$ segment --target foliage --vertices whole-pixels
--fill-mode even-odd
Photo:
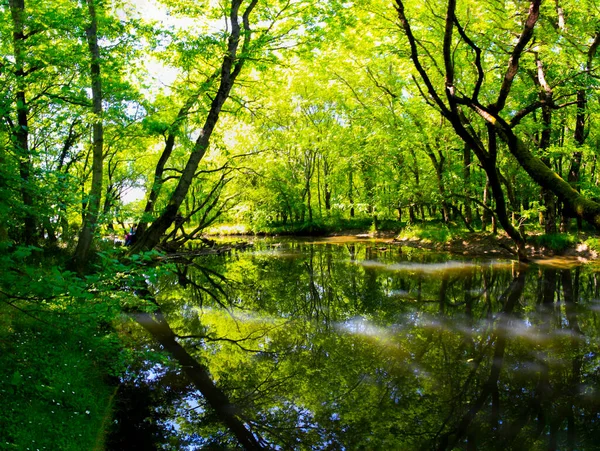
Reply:
[[[116,383],[130,362],[132,357],[113,328],[123,310],[153,310],[123,285],[134,283],[136,279],[151,282],[169,269],[168,265],[155,272],[145,266],[155,258],[155,254],[136,256],[132,263],[125,265],[118,260],[115,251],[111,249],[99,254],[96,271],[82,278],[64,268],[65,253],[57,249],[45,252],[35,246],[14,246],[4,243],[0,282],[0,379],[5,402],[0,418],[0,434],[3,440],[2,449],[59,449],[72,450],[101,448],[110,428]]]
[[[556,252],[562,252],[571,247],[578,242],[578,237],[574,235],[567,234],[561,233],[555,234],[548,234],[534,235],[530,237],[530,243],[538,246],[545,247],[552,250]]]
[[[445,243],[475,230],[505,229],[524,259],[525,232],[534,234],[531,242],[559,251],[573,244],[574,216],[599,228],[600,208],[598,61],[600,11],[593,1],[461,2],[380,1],[236,0],[217,2],[183,0],[52,2],[0,1],[0,335],[3,384],[12,396],[2,417],[9,446],[18,449],[32,445],[20,427],[34,415],[41,417],[32,433],[45,446],[64,450],[73,427],[81,429],[82,441],[74,440],[72,447],[93,448],[94,429],[103,427],[111,390],[102,375],[120,375],[131,361],[113,327],[123,313],[156,311],[155,288],[185,271],[168,264],[155,249],[178,250],[212,227],[261,234],[332,234],[346,230],[402,232],[402,237]],[[356,351],[363,369],[375,364],[369,339],[331,338],[317,324],[294,324],[273,334],[275,352],[293,348],[303,333],[317,346],[340,349],[331,361],[342,368],[323,390],[350,389],[344,426],[300,381],[289,384],[303,401],[264,400],[263,421],[285,411],[284,431],[298,427],[303,419],[326,423],[335,433],[303,429],[312,440],[330,443],[342,436],[360,437],[361,428],[384,428],[350,411],[350,403],[372,409],[384,388],[370,384],[364,400],[350,390],[360,379],[343,357]],[[268,354],[255,362],[231,346],[231,362],[217,362],[195,349],[235,400],[262,403],[238,388],[234,367],[248,363],[248,380],[256,384],[277,366]],[[324,286],[288,265],[296,280],[272,284],[291,297],[288,284],[307,283],[311,304],[288,305],[267,297],[251,299],[274,314],[285,306],[289,315],[341,315],[342,308],[316,302]],[[384,315],[374,302],[388,303],[381,290],[370,291],[377,279],[366,269],[355,286],[327,293],[354,314]],[[239,283],[253,288],[270,264],[257,258],[258,270],[243,261],[226,272],[246,275]],[[218,308],[206,317],[209,338],[216,339],[215,331],[236,332]],[[292,374],[295,363],[329,365],[326,359],[300,350],[281,366]],[[393,363],[393,346],[383,351],[398,384],[414,377]],[[405,392],[407,403],[444,410],[443,402]],[[42,434],[58,401],[61,426],[55,438]],[[203,271],[199,278],[223,295],[229,288],[218,275]],[[139,226],[134,248],[124,249],[112,245],[135,225]],[[199,415],[209,435],[221,430],[203,406]],[[428,370],[450,369],[467,378],[467,367],[438,364],[436,353]],[[77,384],[76,397],[50,397],[66,383]],[[429,338],[421,331],[410,345],[425,351]],[[238,329],[249,333],[267,326],[263,318]],[[78,360],[90,375],[90,388],[74,370]],[[217,302],[200,283],[195,295]],[[369,442],[357,438],[348,448],[371,448]],[[386,403],[391,420],[408,421]],[[316,371],[305,369],[307,380],[317,382]],[[290,433],[285,439],[292,448],[297,438]],[[448,343],[460,347],[456,337],[447,336]],[[72,255],[79,243],[88,251]],[[320,261],[323,275],[331,269]],[[343,271],[357,275],[352,265]],[[96,139],[101,125],[104,140]],[[91,48],[96,36],[99,52]]]
[[[585,244],[591,249],[597,253],[600,253],[600,239],[598,238],[590,237],[585,240]]]
[[[0,417],[0,434],[3,440],[2,449],[12,450],[39,449],[61,449],[68,450],[95,449],[102,446],[104,435],[108,430],[112,413],[112,400],[116,387],[107,378],[106,373],[117,373],[115,354],[119,352],[119,345],[115,337],[89,327],[73,327],[73,322],[55,321],[51,324],[30,318],[18,317],[7,305],[2,305],[0,312],[2,318],[0,372],[4,404]],[[46,319],[53,314],[46,314]]]
[[[466,229],[458,227],[450,227],[443,224],[432,222],[419,225],[410,225],[403,229],[397,237],[398,240],[409,239],[416,239],[428,243],[438,243],[442,244],[447,243],[453,240],[465,237],[469,233]]]

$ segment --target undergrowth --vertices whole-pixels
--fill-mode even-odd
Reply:
[[[528,239],[529,243],[534,245],[541,246],[556,252],[563,252],[574,245],[578,242],[578,237],[575,235],[564,233],[555,233],[551,234],[532,235]]]
[[[105,418],[111,415],[110,401],[114,388],[106,377],[108,362],[112,361],[117,346],[112,336],[96,331],[82,329],[75,331],[63,322],[64,328],[53,327],[48,321],[41,322],[30,317],[16,316],[5,307],[0,312],[3,320],[0,335],[1,352],[0,359],[0,382],[3,404],[0,414],[0,449],[13,450],[87,450],[102,449],[106,423]],[[46,314],[46,318],[53,316]]]
[[[349,219],[335,218],[325,219],[326,218],[294,223],[272,223],[264,225],[226,224],[217,225],[206,230],[207,235],[241,235],[245,234],[262,235],[320,235],[332,233],[340,233],[346,231],[357,231],[374,233],[384,231],[396,231],[401,229],[405,224],[397,221],[389,220],[385,220],[377,221],[371,218],[355,218]]]

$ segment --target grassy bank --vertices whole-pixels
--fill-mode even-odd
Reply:
[[[0,394],[3,401],[0,411],[0,450],[59,450],[63,451],[104,450],[105,436],[112,422],[112,404],[117,381],[127,362],[125,349],[112,326],[130,293],[122,289],[118,274],[124,274],[122,266],[109,254],[97,259],[97,272],[80,277],[64,269],[66,254],[58,250],[46,250],[30,246],[8,246],[4,250],[4,257],[0,263]]]
[[[105,419],[111,416],[111,399],[115,389],[107,376],[111,369],[117,345],[110,334],[106,335],[92,329],[56,327],[51,314],[46,313],[42,320],[16,313],[4,305],[0,311],[1,320],[0,339],[2,350],[0,357],[0,381],[3,403],[0,413],[0,449],[15,450],[102,450],[106,429],[110,422]]]
[[[502,230],[496,234],[489,232],[470,232],[464,226],[456,224],[445,224],[440,221],[428,221],[411,224],[390,220],[376,222],[368,218],[358,219],[336,219],[294,224],[273,224],[266,226],[256,227],[240,224],[224,224],[213,227],[206,231],[208,235],[232,236],[239,235],[282,236],[317,236],[341,234],[385,233],[389,235],[395,235],[396,239],[404,242],[408,245],[469,254],[496,254],[511,255],[514,244]],[[531,256],[556,255],[570,252],[582,253],[591,258],[600,253],[600,239],[593,231],[565,233],[545,234],[540,229],[528,232],[527,241]]]
[[[205,232],[209,235],[231,236],[236,235],[264,235],[268,236],[275,235],[301,236],[322,235],[350,232],[362,233],[373,232],[390,232],[400,230],[406,226],[404,222],[390,220],[376,221],[370,218],[358,218],[354,219],[328,219],[309,221],[298,223],[275,223],[260,226],[243,224],[221,224],[208,228]]]

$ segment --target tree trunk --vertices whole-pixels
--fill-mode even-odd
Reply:
[[[33,211],[34,206],[33,181],[31,177],[32,166],[29,145],[29,108],[26,97],[25,62],[26,51],[25,18],[25,5],[24,0],[9,0],[13,29],[13,48],[15,63],[16,93],[15,92],[17,119],[17,126],[12,132],[15,140],[16,154],[19,160],[19,173],[21,180],[20,190],[23,203],[25,207],[24,222],[24,241],[28,244],[35,244],[37,232],[37,221]]]
[[[94,121],[93,126],[93,141],[92,182],[87,204],[87,210],[74,256],[75,265],[78,271],[82,272],[86,264],[93,239],[94,232],[97,226],[102,190],[103,166],[103,130],[102,89],[100,71],[100,56],[97,32],[97,19],[94,0],[86,0],[91,23],[86,30],[86,35],[91,59],[90,66]]]
[[[553,104],[553,91],[546,81],[542,63],[536,54],[537,75],[534,78],[539,88],[539,96],[542,103],[542,130],[540,135],[539,146],[542,155],[542,162],[550,168],[551,163],[549,157],[545,155],[549,148],[551,143],[552,125],[552,110],[550,106]],[[552,192],[546,188],[541,187],[541,195],[545,209],[543,216],[543,225],[546,233],[556,233],[556,199]]]
[[[316,153],[311,150],[305,150],[305,192],[307,200],[308,219],[311,224],[313,221],[312,203],[311,182],[315,170],[316,158]]]
[[[470,197],[471,197],[471,172],[470,168],[471,164],[471,151],[470,146],[464,145],[463,150],[463,175],[465,191],[464,211],[464,215],[465,221],[469,226],[472,225],[473,218],[472,213]]]
[[[249,16],[259,0],[252,0],[243,14],[242,21],[244,29],[244,38],[241,50],[238,55],[238,49],[242,32],[240,27],[239,12],[242,0],[231,0],[230,23],[231,30],[228,42],[227,51],[223,59],[221,66],[220,82],[218,90],[212,101],[211,106],[203,126],[176,187],[170,198],[166,207],[163,212],[144,233],[139,236],[131,251],[133,253],[151,249],[157,246],[164,234],[173,222],[181,205],[187,194],[199,164],[207,151],[211,136],[218,121],[221,110],[230,93],[236,79],[241,71],[246,60],[249,49],[251,34],[249,23]]]
[[[516,228],[512,224],[507,213],[506,202],[500,181],[499,174],[496,164],[495,157],[497,153],[496,132],[492,127],[488,127],[488,146],[490,157],[482,159],[482,164],[487,174],[495,204],[495,211],[498,221],[510,237],[515,243],[517,247],[517,253],[521,261],[527,261],[525,249],[525,239]],[[492,223],[494,228],[493,232],[496,233],[496,226],[493,218]]]
[[[439,152],[437,157],[434,152],[428,144],[426,144],[427,154],[431,161],[434,168],[436,174],[436,178],[438,186],[438,190],[442,199],[441,204],[442,218],[443,222],[447,224],[450,220],[450,209],[446,200],[445,187],[443,180],[443,169],[445,158],[441,152]]]
[[[327,159],[323,159],[323,167],[324,175],[323,173],[324,185],[324,200],[326,213],[329,214],[331,207],[331,188],[328,182],[329,177],[331,170],[328,163]]]
[[[415,206],[411,205],[409,207],[409,220],[410,224],[415,224],[416,222],[416,217],[414,207]]]
[[[318,201],[319,215],[322,219],[323,216],[322,209],[321,186],[321,171],[320,169],[321,165],[320,163],[321,159],[320,157],[317,161],[316,174],[317,172],[317,197]]]
[[[348,194],[350,206],[350,217],[354,219],[355,213],[354,205],[353,188],[354,188],[353,183],[353,175],[352,168],[349,173],[349,189]]]
[[[489,181],[486,177],[486,183],[483,192],[483,197],[482,201],[483,207],[481,218],[481,230],[485,232],[487,229],[488,225],[491,221],[491,214],[489,210],[490,202],[489,190],[490,188]]]

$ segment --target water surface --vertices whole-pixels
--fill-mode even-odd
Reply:
[[[523,267],[509,260],[474,259],[416,250],[381,241],[340,239],[332,240],[260,240],[250,249],[223,256],[203,257],[177,268],[177,274],[163,279],[157,288],[161,317],[141,315],[130,326],[142,349],[169,351],[161,364],[143,362],[122,385],[139,405],[121,412],[119,433],[113,437],[113,448],[143,449],[231,449],[239,446],[233,426],[200,394],[194,373],[206,371],[230,403],[226,407],[265,448],[342,450],[369,449],[597,449],[600,438],[599,347],[600,280],[592,267],[546,264]],[[163,325],[152,329],[144,321]],[[153,332],[153,340],[140,324]]]

